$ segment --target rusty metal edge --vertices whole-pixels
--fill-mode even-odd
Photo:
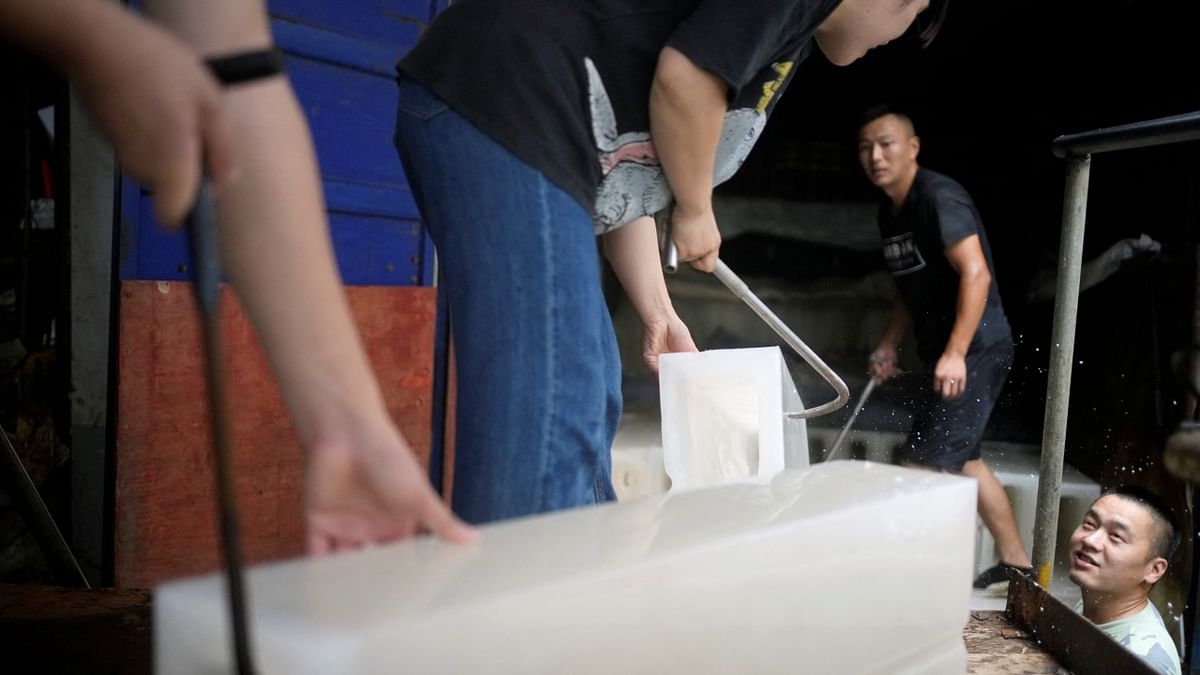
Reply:
[[[1104,633],[1087,619],[1067,606],[1040,587],[1031,576],[1015,571],[1010,574],[1006,611],[1008,618],[1036,637],[1041,647],[1053,656],[1063,666],[1076,673],[1103,675],[1156,675],[1156,671],[1138,657]]]

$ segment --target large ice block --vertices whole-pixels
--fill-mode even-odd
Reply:
[[[297,560],[251,568],[247,579],[255,656],[264,674],[483,673],[863,673],[962,674],[967,664],[961,631],[968,617],[976,497],[974,480],[865,462],[834,462],[799,471],[784,471],[767,484],[740,483],[487,525],[477,546],[457,547],[426,539],[320,559]],[[227,618],[221,577],[212,575],[159,586],[154,600],[155,666],[159,675],[229,672]]]
[[[660,417],[656,414],[627,410],[623,410],[612,448],[612,483],[618,500],[623,501],[668,492],[671,483],[665,472],[662,447]]]
[[[674,491],[741,481],[766,481],[784,469],[808,467],[809,457],[805,420],[787,418],[784,413],[802,410],[801,401],[779,347],[713,350],[688,353],[668,353],[660,356],[660,397],[664,465]]]

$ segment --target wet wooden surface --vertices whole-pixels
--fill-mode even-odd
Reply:
[[[1020,675],[1057,673],[1059,667],[1055,659],[1040,648],[1032,637],[1006,618],[1003,611],[973,611],[963,633],[968,655],[967,673],[974,675]]]

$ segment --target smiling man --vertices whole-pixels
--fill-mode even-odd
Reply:
[[[1177,649],[1157,610],[1148,598],[1150,591],[1167,570],[1169,560],[1179,545],[1180,537],[1173,517],[1159,498],[1144,488],[1124,486],[1109,491],[1094,503],[1071,538],[1071,580],[1082,588],[1082,600],[1075,608],[1104,632],[1163,674],[1176,675],[1181,672]]]

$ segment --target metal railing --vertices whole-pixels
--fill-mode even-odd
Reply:
[[[1075,134],[1061,136],[1052,143],[1053,153],[1059,157],[1078,157],[1112,151],[1148,147],[1196,140],[1200,140],[1200,111]]]
[[[1076,327],[1091,158],[1091,154],[1200,140],[1200,111],[1058,137],[1052,144],[1054,155],[1067,159],[1067,171],[1050,358],[1032,559],[1042,587],[1049,588],[1054,561],[1071,377]]]

